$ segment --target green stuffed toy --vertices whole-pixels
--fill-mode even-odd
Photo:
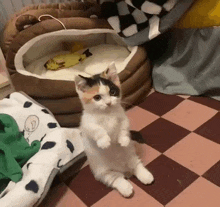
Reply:
[[[33,141],[30,146],[23,136],[19,131],[18,125],[17,124],[15,120],[10,116],[6,114],[0,114],[0,192],[5,188],[10,180],[14,182],[18,182],[22,177],[23,175],[21,167],[35,154],[39,151],[41,145],[39,141]]]

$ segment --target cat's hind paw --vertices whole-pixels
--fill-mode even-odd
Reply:
[[[154,178],[152,174],[148,171],[147,173],[146,171],[144,175],[139,175],[138,179],[144,184],[146,185],[151,184],[154,180]]]
[[[144,166],[140,165],[139,166],[137,170],[136,168],[136,174],[135,172],[137,179],[138,177],[138,180],[142,182],[142,183],[146,185],[150,184],[154,181],[154,177],[153,176]]]
[[[113,187],[117,189],[121,195],[125,197],[129,197],[132,196],[133,192],[133,187],[131,183],[125,179],[123,178],[119,178],[113,183]]]
[[[111,140],[109,136],[105,136],[101,138],[97,141],[97,146],[103,149],[105,149],[109,147],[111,143],[110,142]]]

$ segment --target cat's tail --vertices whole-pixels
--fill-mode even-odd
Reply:
[[[131,136],[131,138],[132,140],[142,144],[145,143],[146,143],[146,141],[143,137],[140,132],[132,130],[130,130]]]

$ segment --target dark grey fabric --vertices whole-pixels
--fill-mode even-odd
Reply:
[[[210,27],[212,28],[196,29],[174,29],[171,34],[172,35],[169,41],[166,53],[158,60],[156,62],[153,69],[153,83],[156,90],[163,93],[170,94],[204,95],[220,100],[220,27]]]

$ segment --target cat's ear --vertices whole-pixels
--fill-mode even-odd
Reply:
[[[80,91],[85,92],[88,86],[87,83],[87,78],[83,76],[79,75],[75,77],[75,81],[76,89]]]
[[[113,83],[119,87],[120,85],[120,81],[118,76],[116,67],[114,62],[112,63],[108,66],[108,67],[101,75],[101,77],[105,78],[112,81]]]

